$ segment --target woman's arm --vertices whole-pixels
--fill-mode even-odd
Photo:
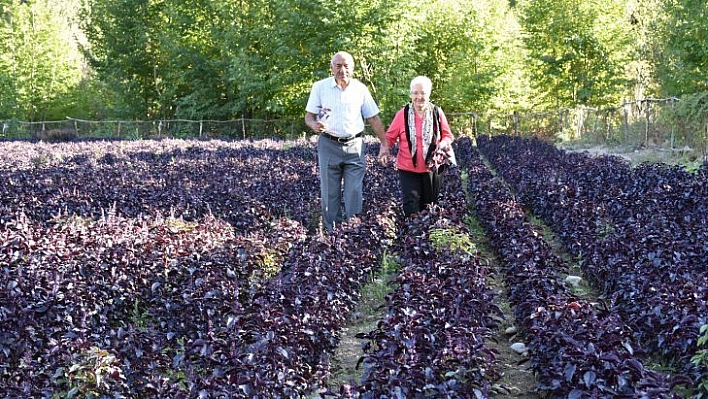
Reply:
[[[451,145],[454,140],[454,137],[451,131],[448,121],[444,113],[440,107],[439,112],[441,135],[440,143],[439,145],[444,148]]]
[[[399,140],[401,136],[401,132],[405,133],[404,119],[403,110],[399,110],[394,117],[386,133],[386,137],[389,143],[389,147],[393,147]]]

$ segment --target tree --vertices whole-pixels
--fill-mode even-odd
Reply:
[[[325,0],[317,0],[305,2],[286,0],[252,2],[237,29],[232,30],[236,49],[229,52],[231,68],[227,79],[237,91],[232,111],[258,117],[302,117],[311,85],[315,80],[328,76],[330,59],[335,52],[342,50],[351,52],[357,63],[356,76],[368,82],[363,68],[359,68],[367,59],[366,44],[371,43],[373,33],[369,17],[375,15],[378,20],[386,20],[385,10],[380,7],[386,2],[357,0],[343,0],[336,3]]]
[[[240,23],[230,30],[234,46],[228,52],[229,67],[226,79],[234,90],[231,110],[233,115],[261,118],[303,117],[307,93],[312,82],[315,70],[325,71],[331,56],[339,46],[344,46],[340,38],[349,36],[341,31],[347,30],[347,24],[339,24],[342,10],[348,9],[346,3],[333,8],[329,1],[294,2],[285,0],[271,1],[262,0],[249,3],[246,11],[239,15]]]
[[[625,94],[629,79],[625,68],[629,60],[630,23],[625,13],[625,1],[613,0],[534,0],[523,2],[521,21],[535,87],[541,95],[540,100],[550,106],[586,105],[597,106],[615,103]]]
[[[661,0],[628,0],[627,5],[630,27],[630,32],[632,39],[630,46],[631,53],[628,68],[633,84],[631,98],[640,99],[657,94],[655,59],[658,42],[655,38],[661,15]]]
[[[705,1],[697,0],[668,0],[663,2],[664,17],[661,21],[658,38],[659,43],[656,54],[656,73],[664,95],[681,96],[679,95],[708,91],[708,32],[705,25],[708,20],[708,5]]]
[[[509,15],[508,2],[500,0],[451,2],[443,1],[383,2],[371,10],[371,15],[364,16],[363,32],[371,32],[371,35],[363,35],[357,40],[359,51],[364,54],[367,68],[365,76],[377,90],[387,118],[409,101],[409,82],[415,75],[426,75],[433,80],[434,87],[432,99],[449,113],[483,109],[488,106],[490,100],[499,94],[502,79],[510,70],[509,56],[502,53],[506,45],[500,45],[499,41],[505,17]]]
[[[211,58],[204,59],[199,56],[199,52],[207,52],[213,48],[209,40],[210,23],[220,21],[211,14],[213,0],[191,0],[178,3],[160,0],[88,0],[83,9],[82,27],[88,40],[84,53],[97,74],[98,79],[105,83],[109,89],[116,93],[115,115],[119,117],[134,118],[173,118],[177,113],[178,101],[193,92],[192,81],[186,82],[183,74],[188,74],[193,66],[210,65]],[[198,76],[204,78],[214,76],[211,69]],[[196,65],[195,60],[207,61]]]
[[[519,60],[514,58],[511,50],[518,42],[518,38],[512,37],[513,31],[506,30],[506,22],[514,23],[507,1],[492,0],[480,1],[468,1],[453,3],[446,2],[433,7],[433,13],[427,26],[433,28],[420,42],[432,44],[432,48],[427,51],[428,56],[423,63],[423,70],[438,70],[430,73],[434,76],[438,75],[440,102],[450,112],[490,109],[493,99],[500,99],[502,90],[508,89],[511,81],[509,77],[514,69],[519,69]],[[496,103],[497,108],[511,108],[512,104]]]
[[[67,96],[82,79],[81,61],[75,39],[76,31],[71,23],[71,10],[75,5],[73,1],[39,0],[13,0],[2,3],[2,16],[0,23],[0,84],[3,100],[0,100],[0,117],[30,120],[64,119],[66,115],[65,111],[72,105],[66,102]]]
[[[173,116],[181,118],[198,119],[228,119],[233,116],[229,111],[233,88],[228,81],[228,73],[231,68],[229,54],[239,40],[229,28],[239,24],[243,19],[240,15],[250,9],[250,5],[227,2],[218,2],[210,0],[189,0],[181,2],[164,2],[157,15],[162,28],[154,34],[159,56],[154,70],[156,95],[161,117],[166,118]]]

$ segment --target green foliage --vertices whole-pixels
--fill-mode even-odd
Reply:
[[[378,0],[356,14],[361,23],[361,34],[352,33],[349,51],[354,55],[357,66],[355,76],[369,86],[382,111],[382,119],[385,123],[393,118],[394,114],[409,101],[409,80],[416,75],[415,64],[409,59],[415,52],[412,42],[414,40],[416,24],[420,23],[419,19],[410,17],[420,13],[420,1],[402,2],[401,0],[385,1]],[[329,58],[325,66],[329,65]]]
[[[497,65],[494,61],[499,55],[494,48],[497,43],[491,40],[491,31],[487,28],[491,19],[488,8],[490,2],[450,2],[437,2],[436,6],[427,10],[426,23],[420,27],[421,34],[417,41],[415,54],[419,57],[417,73],[427,75],[435,82],[439,89],[433,92],[432,99],[449,112],[463,112],[469,110],[472,104],[485,104],[495,92],[493,83],[498,75]]]
[[[343,1],[335,7],[329,1],[296,2],[281,0],[253,2],[242,17],[243,23],[239,30],[232,33],[237,44],[237,50],[229,55],[229,69],[226,78],[231,87],[237,87],[231,109],[236,115],[259,118],[273,118],[277,116],[302,117],[310,86],[315,79],[329,75],[329,61],[333,53],[342,49],[349,50],[349,39],[356,34],[359,21],[354,15],[357,6],[354,1]]]
[[[217,2],[213,0],[186,0],[178,3],[155,0],[3,0],[0,31],[0,119],[43,120],[73,117],[84,119],[301,119],[312,82],[329,75],[329,61],[334,52],[345,49],[355,56],[355,76],[369,86],[381,108],[385,124],[409,100],[408,85],[413,76],[424,74],[434,80],[432,99],[448,113],[498,111],[503,113],[580,105],[598,106],[615,105],[628,97],[641,98],[648,93],[688,94],[705,91],[707,51],[704,24],[707,14],[705,2],[694,0],[529,0],[514,2],[503,0],[466,0],[454,2],[442,0],[346,0]]]
[[[494,86],[501,74],[499,46],[493,34],[496,30],[494,23],[508,8],[505,1],[451,3],[445,1],[423,2],[343,0],[334,7],[329,1],[293,2],[289,0],[252,2],[236,7],[205,0],[195,0],[186,5],[171,5],[155,1],[90,1],[84,15],[84,26],[89,42],[87,54],[101,81],[117,94],[115,110],[116,116],[202,118],[227,119],[244,117],[269,119],[302,117],[304,105],[312,82],[329,75],[329,60],[334,52],[345,49],[353,54],[357,63],[355,76],[368,84],[381,106],[385,121],[408,101],[408,82],[417,74],[427,74],[436,82],[435,100],[451,112],[468,110],[470,106],[480,106],[499,91]]]
[[[100,398],[107,393],[115,391],[115,387],[125,387],[125,376],[121,368],[120,362],[112,353],[97,347],[91,347],[73,356],[71,365],[67,368],[58,368],[51,379],[62,390],[51,397],[56,399],[63,398]]]
[[[132,313],[130,317],[131,324],[137,328],[143,330],[147,327],[151,317],[149,310],[145,309],[141,309],[139,298],[135,298]]]
[[[359,77],[372,87],[383,111],[384,120],[390,120],[399,109],[409,102],[409,82],[415,75],[427,75],[433,82],[432,101],[441,106],[447,113],[464,112],[491,108],[489,104],[492,99],[503,99],[502,91],[518,80],[509,78],[518,68],[513,54],[505,52],[510,43],[520,43],[509,38],[514,33],[506,30],[510,14],[507,2],[495,0],[452,2],[438,0],[434,1],[383,2],[366,17],[377,29],[387,33],[357,39],[358,52],[362,57]],[[373,31],[374,27],[369,27],[365,32]],[[510,102],[518,102],[521,95]],[[506,103],[500,108],[510,108]]]
[[[637,99],[648,97],[657,96],[658,90],[655,77],[656,54],[660,54],[662,46],[657,38],[661,25],[660,21],[664,14],[661,9],[661,3],[665,0],[627,0],[626,4],[630,33],[633,38],[628,50],[632,58],[624,70],[633,71],[630,76],[633,81],[632,96]]]
[[[71,40],[78,32],[67,16],[69,10],[76,6],[76,1],[34,0],[23,1],[13,0],[3,6],[0,21],[0,90],[0,119],[15,118],[26,120],[62,120],[66,115],[66,97],[81,80],[82,67],[77,46]]]
[[[708,19],[708,4],[701,0],[676,0],[662,2],[663,6],[664,17],[660,21],[658,32],[657,61],[656,59],[657,76],[662,88],[662,92],[668,95],[679,96],[708,90],[708,31],[705,24]]]
[[[704,91],[693,94],[683,96],[680,101],[676,101],[671,108],[663,110],[662,116],[669,124],[677,127],[676,131],[688,133],[684,136],[678,137],[681,143],[688,145],[695,148],[708,148],[708,91]]]
[[[571,0],[537,0],[525,2],[522,15],[522,26],[525,32],[524,38],[529,54],[534,84],[541,94],[545,104],[554,107],[582,105],[598,106],[616,103],[626,93],[629,79],[622,67],[629,61],[629,43],[631,38],[628,20],[624,15],[626,2],[598,0],[589,1]]]
[[[138,117],[149,118],[159,116],[159,104],[156,100],[159,80],[160,57],[158,24],[163,21],[159,14],[159,5],[154,1],[109,0],[105,1],[89,0],[85,5],[82,21],[82,27],[88,39],[88,43],[84,48],[87,59],[96,72],[98,78],[108,86],[109,90],[117,92],[114,112],[117,117]]]
[[[704,377],[702,381],[699,381],[696,388],[697,392],[695,398],[699,399],[708,397],[708,325],[703,325],[700,329],[697,344],[699,349],[691,359],[692,363],[704,370]]]
[[[263,286],[269,280],[281,272],[283,260],[290,248],[290,244],[283,242],[274,246],[264,247],[248,256],[254,264],[252,271],[248,277],[249,286],[253,289]]]
[[[187,232],[194,231],[197,227],[197,223],[193,222],[187,221],[181,218],[177,218],[170,216],[164,220],[164,224],[167,229],[174,233]]]
[[[223,72],[228,66],[224,60],[223,53],[230,44],[221,31],[232,22],[231,6],[208,0],[193,0],[176,3],[151,0],[88,0],[82,11],[82,26],[89,42],[84,48],[86,57],[97,74],[97,78],[105,84],[107,92],[116,93],[113,114],[118,117],[147,119],[156,118],[170,119],[176,117],[205,118],[224,117],[216,112],[222,109],[227,88],[223,82]]]
[[[444,251],[461,252],[468,255],[476,253],[477,251],[476,245],[472,241],[467,233],[462,233],[449,229],[433,229],[430,233],[430,240],[435,247],[440,251]]]
[[[391,283],[397,274],[401,267],[399,258],[394,254],[384,251],[381,261],[381,266],[374,275],[372,275],[371,279],[362,289],[362,298],[369,298],[369,303],[373,303],[377,308],[385,300],[385,296],[393,290],[393,286]],[[373,308],[371,309],[361,309],[368,313],[372,313],[378,310]]]

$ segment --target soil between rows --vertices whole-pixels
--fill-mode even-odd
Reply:
[[[495,291],[497,304],[504,314],[503,321],[493,337],[485,344],[497,352],[497,368],[503,377],[498,381],[498,389],[489,398],[503,398],[540,399],[544,397],[536,391],[536,383],[533,371],[529,368],[526,356],[518,353],[511,349],[511,345],[516,342],[524,342],[524,338],[518,334],[507,334],[506,329],[514,325],[514,319],[506,294],[506,289],[500,275],[498,261],[487,244],[486,239],[479,226],[472,226],[473,241],[477,246],[482,258],[487,259],[491,273],[487,275],[489,284]],[[329,388],[334,392],[339,392],[339,385],[357,383],[364,372],[357,365],[363,353],[362,346],[366,341],[354,337],[358,334],[372,331],[385,313],[383,295],[364,295],[352,321],[341,331],[341,340],[332,362],[332,377]],[[633,164],[646,161],[673,163],[666,154],[653,152],[647,156],[646,151],[620,152],[605,147],[582,148],[575,151],[586,151],[594,156],[609,155],[622,156]],[[531,222],[539,226],[546,239],[552,246],[557,255],[565,260],[569,265],[568,275],[582,276],[577,264],[570,259],[554,241],[552,234],[540,221],[529,215]],[[583,279],[575,293],[589,300],[598,297]],[[371,284],[386,284],[380,280]],[[385,276],[386,280],[393,276]]]

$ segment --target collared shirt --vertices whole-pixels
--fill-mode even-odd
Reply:
[[[399,147],[396,164],[397,169],[411,172],[424,173],[428,171],[427,167],[424,160],[422,130],[423,118],[419,116],[415,115],[416,145],[416,165],[413,164],[411,153],[406,136],[406,128],[404,112],[405,107],[397,112],[386,133],[387,139],[390,147],[398,143]],[[448,121],[442,109],[439,109],[441,137],[440,142],[445,141],[450,144],[453,142],[454,138],[451,132]]]
[[[305,111],[318,115],[321,109],[330,109],[330,114],[325,131],[330,134],[339,137],[350,137],[363,131],[365,127],[364,120],[377,115],[380,111],[378,107],[365,84],[355,79],[351,79],[349,85],[343,90],[337,85],[334,76],[314,82]]]

